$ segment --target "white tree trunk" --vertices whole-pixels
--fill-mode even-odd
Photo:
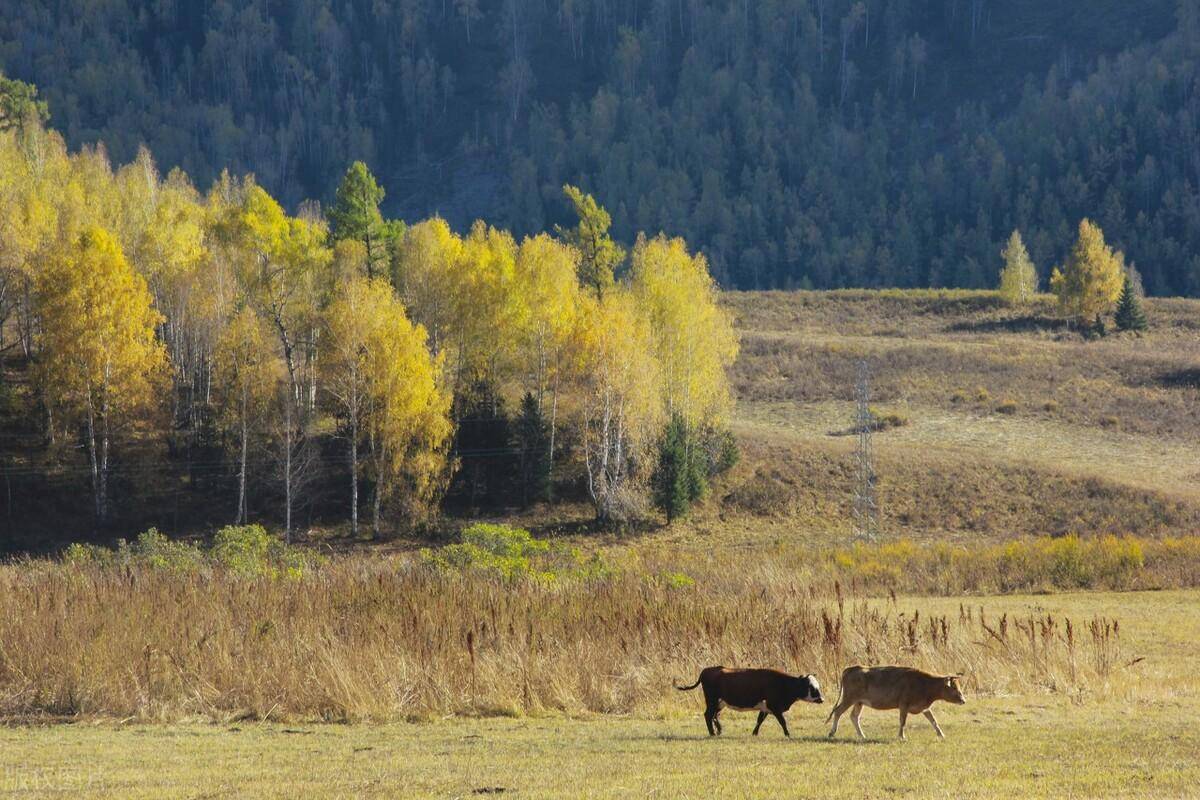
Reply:
[[[235,524],[245,524],[247,520],[247,500],[246,496],[247,474],[248,448],[248,389],[243,383],[241,405],[241,430],[238,503]]]

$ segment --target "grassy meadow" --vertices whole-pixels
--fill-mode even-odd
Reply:
[[[1090,617],[1121,613],[1129,622],[1122,631],[1125,654],[1141,658],[1084,697],[1035,689],[993,694],[970,693],[965,707],[936,707],[947,740],[938,740],[923,719],[911,720],[906,742],[895,739],[896,712],[863,712],[867,742],[856,742],[847,724],[832,743],[825,739],[827,706],[796,705],[789,714],[790,740],[771,723],[753,738],[753,715],[725,711],[725,735],[712,740],[705,734],[698,693],[681,693],[652,712],[621,714],[539,712],[512,716],[452,715],[420,721],[334,725],[306,721],[244,720],[179,720],[165,724],[88,717],[73,724],[24,724],[0,728],[0,792],[12,797],[296,797],[470,797],[474,796],[557,797],[1191,797],[1200,778],[1200,729],[1189,722],[1200,710],[1200,687],[1194,677],[1193,645],[1200,633],[1196,590],[1128,593],[1071,593],[984,599],[997,613]],[[899,598],[930,613],[956,613],[957,599]]]
[[[429,569],[417,540],[369,546],[330,530],[311,534],[325,561],[265,574],[202,561],[195,552],[164,550],[160,562],[16,561],[0,568],[0,794],[18,796],[203,796],[826,797],[1195,796],[1200,774],[1195,644],[1200,633],[1200,301],[1149,300],[1150,331],[1087,342],[1054,318],[1048,299],[1022,311],[1008,309],[990,292],[847,292],[726,294],[743,342],[733,376],[738,402],[732,422],[743,456],[688,519],[667,526],[655,520],[621,531],[593,531],[585,508],[540,508],[502,518],[551,543],[523,578]],[[771,666],[818,675],[832,704],[841,667],[855,663],[901,663],[963,674],[968,705],[936,710],[948,738],[938,742],[924,720],[910,720],[908,743],[895,742],[895,712],[864,712],[868,743],[854,744],[849,724],[826,743],[823,707],[796,705],[789,715],[790,741],[770,721],[752,738],[753,715],[726,711],[724,737],[706,737],[699,693],[673,690],[708,664]],[[878,543],[852,541],[854,365],[865,357],[872,367],[873,406],[894,422],[873,436],[883,518]]]
[[[938,741],[924,720],[910,728],[908,742],[894,741],[894,715],[863,713],[867,742],[824,740],[820,709],[798,709],[791,715],[792,739],[765,725],[759,737],[751,737],[751,715],[726,720],[726,735],[710,741],[699,717],[643,718],[453,718],[436,723],[338,726],[265,724],[144,726],[80,725],[0,730],[0,792],[12,797],[278,797],[381,798],[404,797],[636,798],[879,797],[1004,798],[1017,797],[1192,797],[1200,780],[1200,732],[1184,720],[1200,711],[1195,701],[1164,703],[1144,708],[987,700],[939,715],[948,740]]]

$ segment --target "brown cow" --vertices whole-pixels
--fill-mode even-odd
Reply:
[[[841,696],[826,721],[833,718],[833,726],[829,733],[830,739],[837,733],[839,717],[848,709],[852,708],[851,719],[860,738],[865,738],[859,722],[859,716],[864,705],[877,710],[900,709],[899,737],[904,740],[906,719],[909,714],[923,713],[941,739],[944,735],[930,708],[933,702],[940,700],[957,704],[966,703],[958,684],[959,676],[937,676],[912,668],[892,666],[866,667],[856,665],[848,668],[841,675]]]
[[[678,690],[687,691],[702,685],[706,703],[704,717],[710,736],[722,733],[718,715],[726,706],[739,710],[756,710],[760,713],[752,734],[757,735],[768,713],[774,714],[786,736],[790,736],[783,714],[798,700],[815,703],[823,703],[818,683],[814,675],[796,677],[773,669],[729,669],[718,666],[703,669],[696,683],[689,686],[675,686]]]

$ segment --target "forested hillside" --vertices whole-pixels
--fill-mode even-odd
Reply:
[[[1200,13],[1192,0],[1053,2],[1034,0],[558,0],[67,0],[50,3],[0,2],[0,72],[39,85],[55,125],[73,147],[102,140],[118,163],[130,160],[144,141],[165,170],[180,165],[204,188],[225,168],[248,173],[291,208],[307,197],[330,203],[339,177],[354,159],[366,160],[388,190],[385,213],[412,219],[438,211],[461,231],[477,216],[527,234],[571,218],[560,187],[567,181],[581,186],[612,212],[614,235],[631,245],[636,231],[668,231],[700,246],[724,286],[994,286],[1002,243],[1019,227],[1044,283],[1051,266],[1063,259],[1079,218],[1090,216],[1141,271],[1149,293],[1200,294]]]

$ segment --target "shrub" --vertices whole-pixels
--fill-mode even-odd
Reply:
[[[310,572],[324,563],[324,559],[311,549],[289,546],[276,536],[270,533],[260,525],[224,526],[215,535],[209,555],[213,561],[234,574],[251,577],[264,576],[274,578],[281,577],[297,578]]]
[[[957,390],[951,395],[950,401],[955,404],[961,404],[966,402],[969,400],[967,393],[961,390]]]
[[[1094,545],[1096,568],[1096,578],[1098,583],[1115,588],[1125,588],[1129,586],[1137,572],[1145,567],[1145,556],[1141,542],[1131,537],[1119,538],[1110,535],[1105,537]]]
[[[548,542],[533,538],[529,531],[502,524],[477,523],[463,530],[459,542],[436,548],[423,548],[418,555],[422,564],[439,570],[462,573],[483,572],[507,580],[531,579],[537,582],[548,582],[567,577],[585,580],[604,580],[616,575],[619,571],[597,551],[585,559],[577,547],[551,546]]]
[[[660,575],[660,579],[667,588],[672,589],[684,589],[689,588],[695,585],[695,580],[684,572],[665,572]]]
[[[884,431],[893,428],[902,427],[908,425],[910,420],[907,416],[896,412],[882,411],[876,408],[872,408],[868,410],[872,421],[871,426],[873,431]]]
[[[204,565],[204,554],[198,547],[190,543],[172,540],[153,527],[138,536],[131,549],[123,547],[119,550],[118,557],[130,558],[149,567],[181,573],[192,572]]]
[[[534,539],[527,530],[500,524],[477,523],[470,526],[461,533],[463,543],[474,545],[495,555],[508,557],[547,552],[549,546],[546,542]]]
[[[289,547],[258,525],[226,526],[216,533],[212,547],[206,551],[191,543],[171,540],[154,527],[142,533],[131,546],[121,539],[116,550],[95,545],[76,543],[65,548],[62,558],[66,564],[108,566],[118,564],[162,569],[181,574],[197,572],[211,563],[238,575],[278,577],[282,574],[288,577],[299,577],[325,562],[319,555],[309,549]]]
[[[460,542],[433,550],[426,548],[421,551],[421,557],[424,562],[438,568],[464,572],[474,570],[492,572],[506,579],[525,577],[552,579],[553,573],[534,569],[534,558],[549,552],[549,543],[534,539],[527,530],[500,524],[478,523],[463,529]]]
[[[210,554],[214,561],[233,572],[245,575],[260,575],[266,570],[277,541],[260,525],[223,526],[215,535]]]
[[[115,561],[115,554],[111,549],[96,545],[80,543],[72,543],[63,552],[62,559],[65,563],[80,566],[109,566]]]
[[[996,409],[998,413],[1009,415],[1015,414],[1018,410],[1018,406],[1016,402],[1011,400],[1005,400],[998,405]]]
[[[974,394],[975,401],[979,403],[984,403],[990,401],[991,396],[988,390],[984,387],[977,387]]]
[[[1053,400],[1047,400],[1043,405],[1043,410],[1050,413],[1055,413],[1060,409],[1060,405],[1057,401]]]
[[[1120,421],[1118,417],[1113,415],[1103,415],[1099,421],[1101,426],[1107,428],[1113,428],[1118,426]]]

